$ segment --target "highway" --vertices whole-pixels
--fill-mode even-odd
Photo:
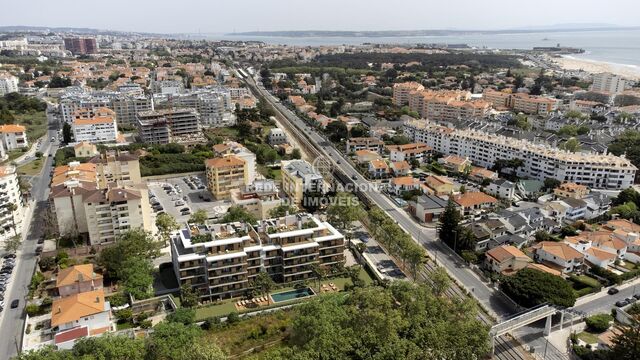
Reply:
[[[0,353],[3,359],[8,359],[16,355],[22,340],[22,333],[24,326],[25,316],[24,312],[25,300],[28,294],[28,287],[35,269],[37,258],[35,251],[38,239],[43,236],[44,228],[42,221],[42,215],[47,206],[47,200],[49,192],[50,173],[53,166],[53,156],[47,157],[48,153],[54,154],[58,146],[50,141],[52,137],[58,138],[57,131],[58,126],[55,116],[47,110],[47,116],[49,123],[49,129],[41,144],[40,148],[44,150],[45,163],[39,176],[32,177],[30,182],[32,186],[29,212],[25,214],[22,247],[17,253],[16,264],[11,281],[5,293],[5,301],[7,305],[0,315]],[[18,309],[11,309],[8,305],[14,299],[19,299],[20,303]]]

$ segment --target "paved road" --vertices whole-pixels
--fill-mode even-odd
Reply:
[[[30,213],[25,214],[22,246],[17,255],[16,267],[14,270],[12,282],[5,293],[5,301],[7,305],[14,299],[20,299],[20,306],[16,309],[11,309],[8,305],[0,315],[0,358],[7,359],[17,354],[17,349],[22,339],[22,331],[25,319],[23,310],[28,292],[28,286],[35,268],[37,259],[35,252],[37,241],[43,234],[43,227],[41,221],[41,215],[46,208],[49,191],[50,174],[53,164],[53,157],[47,157],[49,153],[55,154],[58,145],[50,143],[51,137],[57,137],[57,125],[53,116],[48,113],[49,129],[47,136],[43,139],[41,147],[44,151],[46,160],[40,175],[32,178],[32,196]]]

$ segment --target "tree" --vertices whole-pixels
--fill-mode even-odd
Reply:
[[[273,218],[277,218],[282,217],[288,214],[290,215],[295,214],[298,212],[297,208],[286,204],[282,204],[270,210],[269,211],[269,217]]]
[[[65,122],[63,125],[63,142],[67,144],[71,142],[72,142],[73,137],[71,125],[69,123]]]
[[[611,359],[620,360],[635,360],[640,358],[640,322],[636,321],[628,326],[619,326],[615,329],[619,332],[612,340],[613,346],[611,350]]]
[[[439,232],[439,236],[440,240],[450,245],[452,249],[458,230],[459,224],[461,220],[461,215],[459,210],[452,198],[450,197],[444,212],[440,215],[439,219],[440,227]]]
[[[126,336],[116,336],[107,334],[99,337],[87,337],[79,339],[74,345],[72,352],[76,359],[114,359],[143,360],[145,357],[144,341],[133,339]]]
[[[634,130],[627,130],[619,135],[610,143],[608,147],[608,151],[613,154],[619,156],[626,153],[626,157],[631,161],[631,163],[637,167],[640,167],[640,131]]]
[[[125,261],[121,265],[121,267],[117,274],[122,281],[124,289],[136,299],[145,299],[152,296],[153,272],[153,265],[149,259],[137,257],[127,257]]]
[[[48,87],[51,88],[62,88],[67,87],[72,85],[71,80],[71,79],[65,77],[65,79],[57,75],[53,77],[49,83]]]
[[[163,239],[165,247],[168,243],[170,238],[170,234],[176,230],[180,228],[174,217],[166,213],[161,213],[163,214],[158,215],[156,219],[156,225]]]
[[[202,330],[198,327],[194,325],[185,325],[180,322],[173,322],[165,321],[155,326],[154,330],[146,340],[145,346],[147,354],[146,359],[163,360],[191,360],[186,355],[193,344],[202,334]]]
[[[581,150],[581,146],[580,141],[573,137],[571,138],[570,138],[565,142],[560,145],[559,148],[560,149],[568,151],[573,152],[573,153],[578,152]]]
[[[350,193],[341,192],[335,195],[334,201],[327,209],[327,216],[330,223],[337,224],[340,229],[348,229],[351,223],[362,218],[366,213],[356,197]]]
[[[275,283],[271,277],[268,273],[264,271],[260,271],[254,279],[252,283],[252,287],[263,295],[266,295],[269,304],[270,298],[268,295],[271,290],[275,287]]]
[[[233,206],[228,209],[228,211],[225,215],[222,220],[223,223],[240,222],[251,224],[255,223],[257,221],[256,218],[241,207],[237,206]]]
[[[103,249],[98,259],[98,264],[104,267],[108,273],[113,276],[118,276],[122,271],[124,262],[130,258],[137,258],[150,260],[159,256],[162,244],[156,241],[151,234],[141,229],[131,229],[119,236],[114,246]]]
[[[448,275],[445,269],[439,266],[434,271],[429,274],[429,279],[431,283],[433,293],[437,296],[441,296],[445,294],[445,292],[451,285],[451,280]]]
[[[534,269],[528,269],[526,268],[518,271],[515,275],[504,278],[500,285],[503,292],[520,305],[529,308],[547,302],[561,306],[570,307],[574,305],[576,299],[576,295],[569,283],[560,277]]]
[[[588,328],[591,332],[601,333],[607,330],[611,325],[614,319],[611,315],[607,314],[597,314],[586,318],[585,322]]]
[[[20,247],[22,243],[22,238],[20,234],[15,234],[15,235],[5,240],[4,245],[4,250],[10,253],[16,253],[17,251]]]
[[[335,142],[339,142],[343,139],[348,138],[348,131],[347,126],[344,122],[340,121],[333,121],[326,126],[325,131],[331,141]]]
[[[189,284],[183,284],[180,289],[181,295],[181,306],[190,308],[195,306],[199,304],[199,299],[198,292],[193,289]]]
[[[554,189],[560,186],[561,185],[561,181],[554,178],[545,178],[544,183],[543,189],[546,191],[549,191]]]
[[[300,149],[296,148],[295,147],[292,151],[291,156],[292,159],[301,159],[301,154]]]
[[[191,216],[189,220],[190,223],[192,223],[200,225],[205,224],[209,217],[207,211],[203,209],[197,209]]]
[[[183,307],[178,307],[174,312],[170,313],[167,317],[167,321],[176,323],[180,323],[185,325],[189,325],[194,323],[196,314],[194,309]]]

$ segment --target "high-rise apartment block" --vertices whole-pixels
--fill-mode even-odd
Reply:
[[[81,54],[93,54],[97,53],[97,44],[95,38],[87,38],[75,37],[73,38],[64,38],[65,49],[71,51],[74,55]]]

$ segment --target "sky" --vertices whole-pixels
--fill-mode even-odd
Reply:
[[[112,30],[164,33],[206,33],[217,34],[248,31],[307,30],[382,30],[469,29],[483,30],[534,27],[561,24],[603,23],[624,26],[640,26],[640,0],[537,0],[533,1],[503,0],[323,0],[316,1],[302,0],[121,0],[31,0],[27,2],[15,0],[0,0],[0,25],[20,25],[58,27],[82,27]]]

